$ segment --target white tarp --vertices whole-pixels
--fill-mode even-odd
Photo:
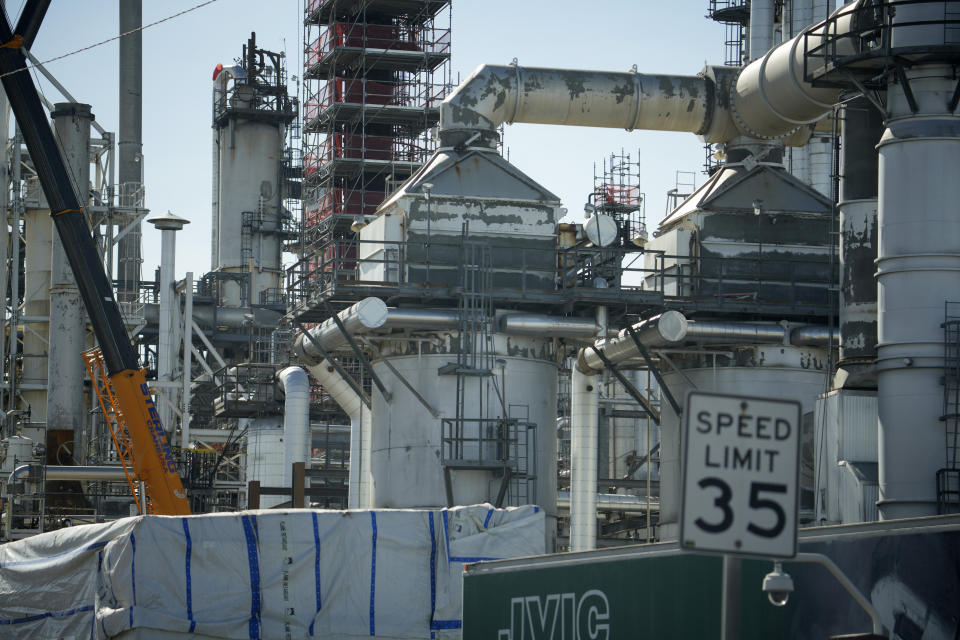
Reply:
[[[545,553],[544,516],[536,506],[497,510],[486,504],[442,510],[392,510],[352,511],[268,510],[183,517],[150,516],[64,529],[0,546],[0,637],[5,638],[277,638],[455,638],[460,636],[463,563]]]

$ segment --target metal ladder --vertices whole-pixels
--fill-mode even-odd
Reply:
[[[943,413],[941,418],[945,426],[945,466],[937,472],[937,490],[938,512],[942,514],[960,512],[960,302],[949,302],[945,302],[945,320],[943,324],[945,344],[943,385],[944,389]]]
[[[109,379],[100,348],[83,351],[82,356],[85,363],[102,412],[110,432],[134,499],[140,513],[154,514],[153,505],[146,495],[137,490],[138,483],[134,466],[134,455],[125,419]],[[145,508],[141,501],[146,500]]]

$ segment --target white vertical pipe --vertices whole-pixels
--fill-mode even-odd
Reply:
[[[364,408],[362,400],[358,394],[326,359],[315,365],[308,365],[307,369],[348,416],[351,423],[350,448],[350,464],[348,480],[348,508],[361,508],[368,503],[369,493],[366,483],[361,481],[370,457],[364,455],[362,434],[364,421],[369,421],[370,412]]]
[[[52,234],[48,364],[47,427],[53,429],[69,429],[74,431],[74,457],[78,463],[84,461],[84,420],[83,383],[86,371],[81,355],[86,345],[85,334],[85,311],[74,276],[58,234]],[[90,129],[93,116],[89,105],[77,103],[59,103],[52,114],[58,139],[68,167],[79,202],[85,206],[89,199],[89,151]]]
[[[164,229],[161,233],[161,255],[159,288],[160,292],[160,307],[157,364],[157,379],[165,383],[170,382],[175,361],[173,333],[177,321],[174,300],[176,294],[174,281],[176,246],[176,231],[172,229]],[[173,431],[173,412],[170,402],[160,402],[157,407],[163,425],[168,432]],[[165,386],[159,392],[166,395],[175,397],[175,390]]]
[[[186,448],[191,444],[190,424],[191,416],[192,350],[192,324],[190,320],[193,316],[193,272],[187,272],[185,279],[185,300],[183,316],[183,336],[182,340],[183,348],[182,393],[181,447]]]
[[[306,372],[300,367],[292,366],[279,371],[278,379],[285,393],[283,430],[284,434],[284,486],[292,486],[292,464],[299,462],[308,463],[312,436],[309,419],[309,384]],[[294,508],[302,508],[307,505],[293,505]]]
[[[584,374],[575,365],[571,375],[571,432],[570,547],[572,551],[587,551],[596,548],[596,514],[598,439],[598,396],[597,377]]]

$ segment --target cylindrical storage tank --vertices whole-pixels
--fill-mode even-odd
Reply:
[[[817,396],[824,391],[827,372],[827,354],[823,349],[774,345],[732,347],[735,366],[723,366],[725,358],[718,356],[718,366],[713,366],[713,357],[703,356],[701,362],[686,362],[674,355],[683,373],[674,371],[664,372],[664,382],[674,396],[682,402],[688,391],[693,390],[773,399],[794,400],[801,402],[803,415],[813,410]],[[682,421],[666,400],[661,399],[661,540],[677,539],[682,486],[681,445]],[[807,436],[808,446],[812,446],[812,433],[802,435]]]
[[[279,180],[283,151],[284,126],[274,121],[251,119],[230,115],[225,126],[217,128],[216,145],[219,160],[216,173],[219,183],[216,187],[218,208],[214,233],[217,241],[213,263],[214,270],[251,274],[251,304],[261,304],[261,292],[280,287],[281,265],[281,237],[280,233],[281,195]],[[238,283],[226,282],[223,289],[221,305],[240,306],[242,293]],[[237,86],[232,96],[233,106],[238,109],[248,107],[253,99],[253,87]]]
[[[452,372],[457,362],[455,334],[442,333],[427,343],[395,343],[387,354],[391,367],[381,360],[372,366],[391,394],[389,402],[374,386],[372,393],[372,438],[363,433],[362,441],[371,443],[370,462],[374,508],[441,507],[447,505],[444,464],[449,462],[454,504],[494,503],[501,486],[501,475],[487,468],[463,469],[483,458],[484,464],[493,463],[504,453],[497,442],[495,418],[506,416],[518,421],[507,452],[515,472],[525,473],[533,482],[516,479],[507,497],[515,504],[539,504],[551,518],[556,514],[556,464],[557,366],[553,360],[552,339],[496,335],[491,338],[491,375],[463,375],[461,392],[464,435],[459,455],[454,441],[444,442],[444,434],[451,437],[457,416],[458,376]],[[435,415],[396,377],[400,374],[439,415]],[[478,418],[492,419],[483,423],[484,444],[477,443]]]
[[[262,487],[285,487],[285,474],[289,476],[286,463],[283,425],[280,416],[271,416],[263,418],[252,419],[248,421],[246,464],[246,481],[259,481]],[[260,495],[260,508],[269,508],[286,501],[285,496]]]
[[[862,97],[845,104],[842,114],[842,150],[839,212],[841,232],[840,252],[841,276],[839,319],[840,339],[840,367],[853,373],[855,367],[872,367],[876,357],[877,326],[876,283],[875,278],[877,250],[877,176],[878,156],[876,146],[884,129],[881,113]],[[859,386],[855,380],[850,380],[855,386]]]
[[[934,515],[937,511],[936,472],[946,464],[944,423],[940,419],[943,411],[944,337],[945,302],[960,301],[960,218],[956,211],[960,188],[956,169],[960,164],[960,116],[946,111],[957,82],[951,67],[930,65],[905,71],[917,107],[913,110],[901,83],[889,84],[886,129],[879,145],[878,257],[877,262],[878,302],[878,332],[877,361],[878,377],[880,518],[886,519]]]

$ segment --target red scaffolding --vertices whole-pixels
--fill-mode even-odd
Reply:
[[[372,215],[385,196],[416,170],[436,147],[429,130],[439,121],[439,105],[450,87],[450,0],[309,0],[306,4],[304,37],[303,180],[303,246],[307,259],[311,254],[322,263],[331,252],[346,258],[354,235],[349,228],[358,216]]]

